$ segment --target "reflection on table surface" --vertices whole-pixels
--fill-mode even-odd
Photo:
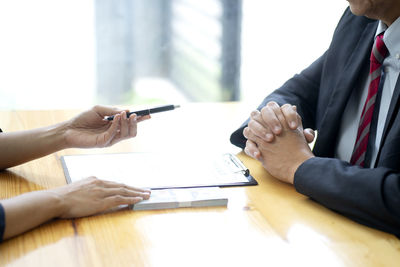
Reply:
[[[295,191],[293,187],[278,181],[269,175],[257,161],[239,152],[240,158],[258,182],[257,186],[223,188],[229,198],[228,207],[185,208],[172,210],[134,211],[124,208],[99,215],[71,220],[54,220],[24,234],[4,242],[0,247],[0,266],[216,266],[394,266],[400,262],[400,242],[394,236],[363,226],[329,210]],[[137,138],[120,143],[111,148],[84,150],[71,149],[59,152],[0,173],[0,198],[7,198],[30,191],[51,188],[65,184],[65,179],[59,158],[63,155],[78,154],[159,151],[190,153],[206,152],[211,154],[224,151],[236,153],[240,151],[229,144],[229,135],[245,118],[251,109],[239,103],[188,104],[179,110],[156,115],[150,120],[140,124]],[[57,111],[0,111],[0,120],[3,131],[21,130],[50,124],[72,117],[78,111],[61,110]]]

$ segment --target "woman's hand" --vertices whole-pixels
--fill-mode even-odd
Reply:
[[[88,216],[99,213],[120,205],[129,205],[134,204],[144,199],[149,199],[150,195],[150,190],[142,189],[108,181],[101,180],[94,177],[90,177],[85,179],[62,187],[56,188],[51,191],[57,194],[61,200],[61,212],[59,215],[60,218],[71,218]]]
[[[66,122],[65,137],[66,147],[86,148],[103,147],[110,146],[120,141],[137,136],[137,123],[150,118],[150,115],[142,116],[139,117],[133,114],[127,118],[126,114],[130,111],[126,110],[122,110],[114,108],[102,106],[96,106],[91,109]],[[113,116],[115,117],[112,121],[104,120],[104,116]]]
[[[94,177],[90,177],[83,180],[60,187],[49,190],[37,191],[29,192],[9,199],[1,200],[5,212],[6,226],[3,238],[6,239],[15,236],[33,228],[49,220],[56,218],[73,218],[93,215],[121,205],[131,205],[150,197],[150,191],[108,181],[100,180]]]

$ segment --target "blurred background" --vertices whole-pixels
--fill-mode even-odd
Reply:
[[[182,104],[189,102],[244,101],[255,106],[269,93],[314,61],[327,49],[335,27],[347,5],[347,1],[293,0],[280,1],[234,0],[94,0],[88,1],[68,0],[0,0],[0,109],[47,109],[86,108],[95,104],[130,105]]]

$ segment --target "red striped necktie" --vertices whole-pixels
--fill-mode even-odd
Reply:
[[[358,129],[356,141],[350,163],[356,165],[364,166],[364,162],[370,133],[371,120],[372,120],[374,108],[381,76],[381,69],[382,63],[384,59],[387,55],[388,51],[383,41],[383,32],[376,37],[371,54],[370,59],[370,68],[369,77],[370,83],[369,85],[367,98],[362,111]]]

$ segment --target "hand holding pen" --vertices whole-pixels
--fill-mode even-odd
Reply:
[[[103,106],[95,106],[94,108],[82,113],[65,123],[64,139],[66,148],[84,148],[107,147],[126,139],[134,137],[137,135],[137,124],[142,121],[150,118],[150,115],[138,116],[135,115],[128,117],[126,110]],[[110,121],[104,119],[105,117],[114,115],[114,120]]]
[[[180,107],[179,105],[163,105],[165,106],[161,106],[153,108],[142,110],[130,112],[126,114],[128,119],[131,116],[129,115],[135,114],[138,116],[142,116],[149,115],[155,113],[173,110]],[[114,116],[109,116],[105,117],[105,120],[112,121],[114,118]]]

